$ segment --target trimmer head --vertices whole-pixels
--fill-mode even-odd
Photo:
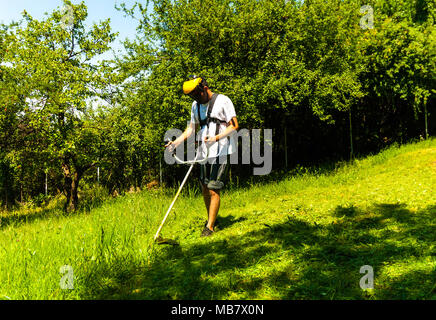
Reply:
[[[160,245],[165,244],[176,246],[180,245],[176,240],[165,238],[163,238],[159,235],[155,240],[156,243]]]

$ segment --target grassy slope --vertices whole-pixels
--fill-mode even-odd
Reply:
[[[389,149],[377,155],[348,164],[328,173],[302,174],[284,179],[279,182],[253,186],[249,189],[231,190],[224,193],[218,222],[220,230],[211,238],[198,238],[207,216],[202,197],[186,193],[180,197],[163,230],[163,236],[178,239],[180,246],[152,246],[152,237],[175,193],[147,192],[125,196],[106,202],[89,212],[66,217],[56,211],[41,213],[20,213],[16,216],[3,217],[0,232],[0,298],[25,299],[92,299],[96,298],[165,299],[436,299],[436,139],[428,141]],[[374,290],[364,291],[359,288],[360,269],[365,264],[374,268]],[[62,276],[59,271],[61,265],[71,265],[74,271],[74,290],[61,290],[59,284]]]

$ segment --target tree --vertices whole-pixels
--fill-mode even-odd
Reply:
[[[124,9],[126,13],[134,15],[134,9],[139,8],[140,24],[139,33],[142,37],[133,45],[129,45],[130,55],[122,62],[128,66],[143,61],[142,65],[147,67],[147,77],[138,79],[135,95],[136,105],[145,106],[140,112],[150,121],[149,125],[156,127],[156,141],[163,136],[164,128],[183,128],[190,114],[190,101],[181,93],[181,84],[189,73],[199,73],[205,76],[214,90],[223,92],[231,98],[236,107],[240,123],[246,128],[264,127],[276,129],[275,142],[280,146],[280,134],[287,126],[295,142],[301,135],[299,127],[304,130],[304,123],[300,120],[307,115],[333,126],[337,114],[352,112],[351,108],[363,95],[358,77],[356,50],[359,8],[355,2],[331,1],[264,1],[246,0],[236,2],[228,0],[209,0],[177,1],[155,0],[153,16],[138,1],[134,8]]]
[[[63,190],[67,199],[64,210],[76,210],[78,203],[78,186],[83,174],[97,163],[98,141],[102,131],[97,122],[90,125],[85,119],[92,106],[86,101],[106,90],[108,85],[107,64],[96,61],[96,57],[109,49],[109,45],[117,35],[110,31],[109,19],[92,26],[90,30],[85,29],[84,22],[87,16],[87,9],[84,3],[75,5],[66,0],[63,5],[69,8],[70,21],[66,21],[63,9],[56,10],[44,20],[38,21],[25,12],[23,13],[24,21],[17,26],[11,27],[11,39],[8,43],[4,60],[10,82],[16,84],[12,87],[14,96],[19,97],[21,104],[21,117],[31,134],[39,136],[32,147],[41,154],[45,154],[47,159],[53,159],[61,166],[64,179]]]
[[[373,2],[374,10],[377,14],[374,28],[363,31],[360,37],[358,49],[363,54],[362,71],[359,76],[366,95],[361,107],[361,118],[365,117],[369,127],[371,121],[376,128],[370,130],[378,141],[385,139],[403,142],[410,138],[419,135],[428,136],[428,128],[427,105],[434,97],[435,92],[436,35],[434,25],[434,2],[417,0],[413,1],[393,1],[385,0]],[[424,119],[423,124],[417,126],[416,121],[421,114]]]

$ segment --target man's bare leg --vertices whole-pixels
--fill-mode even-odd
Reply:
[[[207,215],[209,215],[209,211],[211,198],[210,196],[209,189],[205,186],[207,185],[201,184],[202,188],[202,192],[204,200],[205,205],[207,210]]]
[[[219,190],[215,190],[209,189],[204,185],[202,185],[204,199],[208,213],[208,220],[207,227],[211,230],[213,231],[217,216],[220,206],[220,192]]]

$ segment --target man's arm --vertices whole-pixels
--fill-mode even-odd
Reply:
[[[221,133],[216,136],[212,137],[206,137],[205,141],[208,142],[213,142],[218,141],[225,138],[233,133],[233,132],[238,130],[239,128],[238,122],[236,117],[233,117],[227,125],[226,129]]]
[[[196,132],[196,129],[198,125],[193,123],[191,121],[189,125],[182,134],[175,140],[170,142],[166,145],[165,146],[166,148],[170,146],[171,146],[169,150],[171,152],[187,139],[194,133]]]

